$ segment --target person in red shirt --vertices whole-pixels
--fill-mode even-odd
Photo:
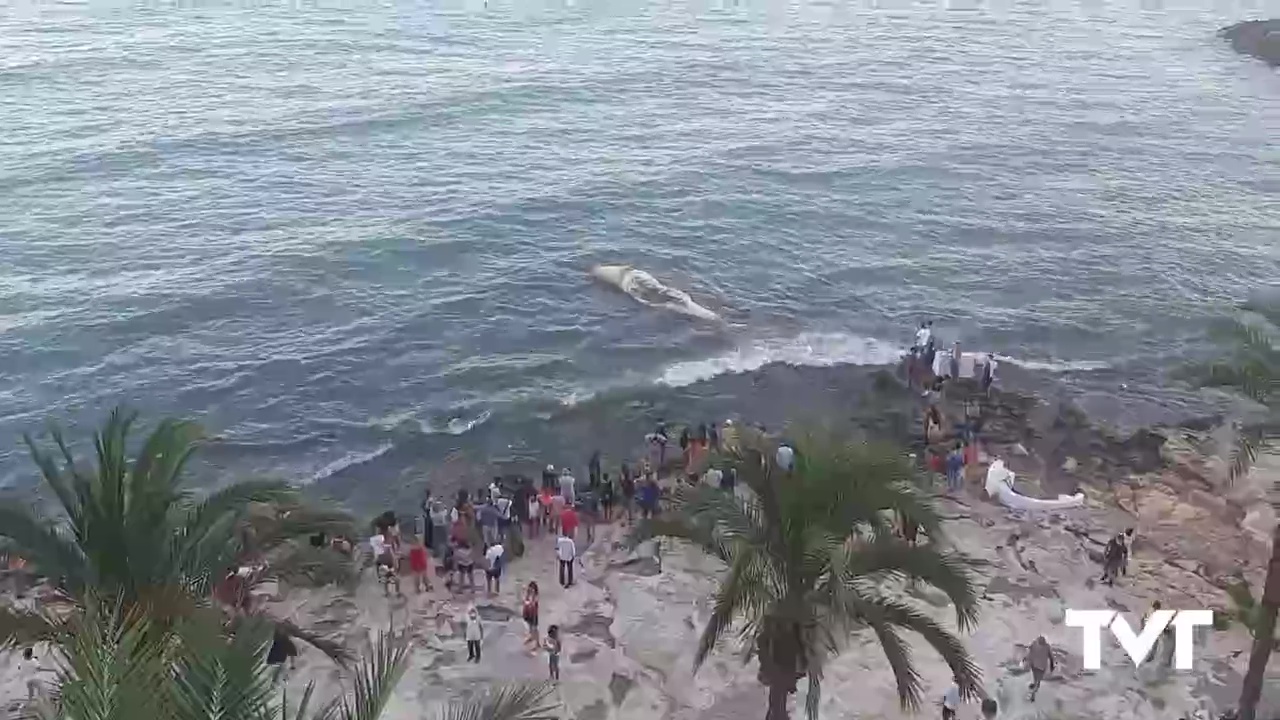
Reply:
[[[576,512],[573,506],[566,506],[561,515],[560,522],[564,535],[571,538],[575,538],[579,520]]]
[[[432,589],[428,574],[428,553],[420,538],[414,536],[408,555],[410,569],[414,579],[415,592],[421,593],[424,589],[430,593]]]

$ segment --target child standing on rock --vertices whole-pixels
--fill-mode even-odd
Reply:
[[[538,642],[539,608],[539,589],[536,582],[531,581],[526,588],[524,600],[522,606],[522,617],[528,629],[526,644],[530,644],[536,649]]]
[[[559,661],[562,647],[559,635],[559,629],[558,625],[553,625],[548,628],[548,633],[545,647],[548,653],[548,660],[549,676],[552,681],[558,681],[560,678]]]

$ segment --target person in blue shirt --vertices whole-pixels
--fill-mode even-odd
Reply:
[[[639,502],[643,517],[647,519],[651,518],[655,515],[658,502],[659,489],[656,481],[650,478],[644,481],[639,490]]]
[[[953,492],[961,488],[962,484],[964,463],[963,450],[958,442],[946,458],[946,470],[948,485],[948,490]]]

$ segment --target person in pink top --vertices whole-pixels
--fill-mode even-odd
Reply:
[[[576,538],[576,531],[579,521],[576,511],[572,506],[567,506],[561,514],[560,524],[564,535],[571,538]]]

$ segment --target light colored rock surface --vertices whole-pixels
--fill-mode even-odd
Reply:
[[[1238,567],[1255,575],[1267,548],[1235,524],[1248,516],[1237,505],[1218,501],[1226,492],[1175,456],[1176,464],[1158,476],[1133,478],[1116,493],[1089,488],[1086,508],[1050,514],[1014,514],[978,497],[978,483],[971,483],[959,501],[941,500],[953,543],[990,564],[980,574],[986,591],[980,627],[966,638],[1006,719],[1170,720],[1225,708],[1235,701],[1249,640],[1240,628],[1200,637],[1196,670],[1159,679],[1135,670],[1113,640],[1103,640],[1103,671],[1081,671],[1079,631],[1062,625],[1065,608],[1119,608],[1136,620],[1155,598],[1174,608],[1223,607],[1224,594],[1209,582]],[[344,636],[353,648],[365,648],[376,629],[405,628],[417,639],[411,667],[398,688],[386,720],[417,719],[446,699],[477,692],[491,682],[546,678],[546,655],[526,648],[518,607],[525,582],[536,578],[542,589],[542,629],[558,623],[565,631],[560,693],[565,717],[583,720],[739,719],[764,717],[764,693],[732,647],[719,650],[695,676],[691,660],[718,568],[694,549],[665,542],[660,570],[647,555],[631,555],[612,546],[622,527],[601,528],[599,540],[586,550],[578,584],[567,591],[557,585],[549,538],[532,540],[526,557],[511,563],[498,598],[474,597],[489,620],[481,664],[468,664],[459,621],[470,598],[428,594],[391,600],[368,577],[352,597],[337,591],[291,591],[272,610]],[[875,642],[861,635],[826,671],[822,718],[895,719],[912,716],[898,707],[892,678]],[[1109,534],[1133,525],[1139,535],[1129,573],[1115,588],[1096,585],[1098,553]],[[1034,704],[1025,701],[1026,676],[1019,667],[1026,645],[1040,633],[1048,638],[1061,661]],[[297,669],[287,680],[293,698],[313,679],[323,696],[335,692],[343,674],[318,652],[305,647]],[[914,657],[927,691],[922,716],[931,718],[949,675],[943,662],[922,646]],[[25,696],[25,687],[7,671],[0,685],[0,701],[7,705]],[[939,618],[950,621],[949,610],[927,595],[920,602]],[[1253,482],[1266,484],[1275,467],[1268,459]],[[979,717],[971,705],[960,714],[963,720]],[[1272,712],[1280,715],[1280,697],[1270,697]],[[1268,690],[1280,696],[1280,678]]]

